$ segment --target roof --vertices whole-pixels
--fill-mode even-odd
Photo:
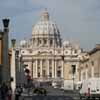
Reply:
[[[96,47],[94,48],[89,52],[88,51],[89,55],[91,55],[95,53],[95,52],[100,51],[100,44],[96,44]]]

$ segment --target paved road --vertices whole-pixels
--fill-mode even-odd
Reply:
[[[79,95],[76,91],[72,92],[74,91],[64,91],[60,89],[55,88],[57,89],[50,87],[46,87],[47,93],[47,95],[45,96],[41,95],[27,96],[23,96],[19,99],[21,100],[79,100]],[[25,99],[23,99],[23,98],[24,98]]]
[[[56,88],[47,87],[49,88],[45,89],[48,91],[48,95],[62,96],[69,97],[73,98],[75,100],[79,100],[80,99],[78,91],[66,91]]]
[[[74,100],[72,97],[64,96],[34,96],[30,97],[26,96],[28,97],[21,97],[20,100]],[[23,99],[23,98],[24,98],[25,99]]]

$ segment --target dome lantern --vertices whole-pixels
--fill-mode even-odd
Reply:
[[[49,14],[46,8],[45,11],[44,10],[41,16],[41,20],[47,20],[48,22],[49,18]]]

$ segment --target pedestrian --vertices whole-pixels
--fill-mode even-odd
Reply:
[[[1,96],[2,100],[7,100],[8,87],[7,86],[4,82],[1,86]]]
[[[15,100],[19,100],[19,96],[20,97],[22,92],[23,92],[21,87],[19,86],[17,86],[15,90]]]
[[[16,86],[15,93],[15,100],[19,100],[19,97],[18,86]]]
[[[11,87],[8,87],[8,100],[12,100],[12,91]]]

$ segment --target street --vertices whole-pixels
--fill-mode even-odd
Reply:
[[[20,100],[81,100],[79,98],[79,94],[77,92],[69,91],[65,91],[60,89],[48,87],[47,89],[46,87],[47,93],[46,97],[45,95],[29,95],[31,96],[25,95],[27,96],[24,95],[20,97]]]
[[[71,97],[65,96],[51,96],[47,95],[49,96],[34,96],[30,97],[32,96],[28,97],[30,96],[25,97],[21,97],[20,100],[75,100]]]

